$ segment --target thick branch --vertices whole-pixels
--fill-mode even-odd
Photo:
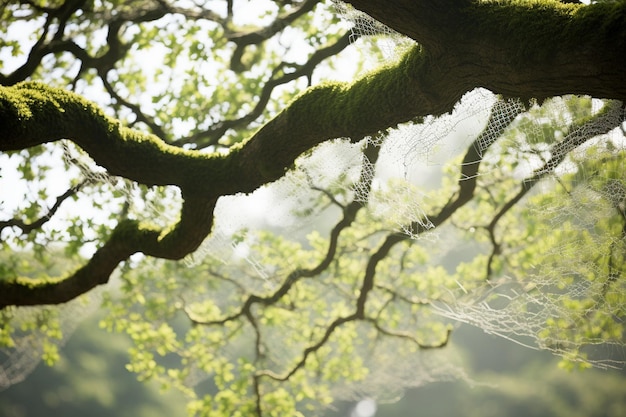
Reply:
[[[506,96],[541,99],[567,94],[589,95],[599,98],[612,98],[626,101],[626,83],[622,82],[626,57],[626,2],[597,3],[588,6],[565,4],[550,0],[534,1],[408,0],[381,2],[374,0],[350,0],[351,4],[392,28],[421,43],[434,56],[452,56],[466,68],[455,76],[468,77],[468,82]]]
[[[439,114],[450,110],[466,89],[456,84],[450,89],[445,72],[432,70],[429,65],[429,58],[417,47],[396,65],[384,68],[353,83],[328,83],[308,90],[258,131],[250,140],[227,155],[215,154],[209,155],[166,145],[159,138],[126,128],[105,115],[98,107],[74,94],[35,83],[25,83],[0,90],[0,121],[6,130],[0,140],[0,150],[16,150],[68,137],[90,154],[97,164],[106,168],[111,174],[121,176],[146,185],[177,185],[181,188],[215,196],[253,191],[261,185],[279,179],[300,154],[327,140],[339,137],[363,137],[420,115]],[[435,98],[430,91],[441,91]]]
[[[585,6],[564,6],[547,0],[538,7],[536,3],[474,2],[467,0],[401,0],[383,3],[372,0],[354,0],[353,4],[397,30],[421,42],[425,49],[416,46],[395,65],[385,67],[351,83],[327,83],[307,90],[245,142],[226,155],[194,152],[167,145],[157,137],[126,128],[105,115],[98,107],[76,95],[35,83],[23,83],[10,88],[0,88],[0,150],[16,150],[66,138],[75,142],[111,173],[148,185],[178,185],[186,201],[180,221],[172,231],[160,231],[134,223],[122,222],[85,268],[90,273],[76,273],[63,282],[50,281],[36,288],[40,295],[27,294],[26,285],[3,283],[1,304],[60,302],[80,293],[76,288],[86,288],[105,281],[117,264],[138,251],[154,256],[176,259],[194,249],[209,232],[212,219],[212,206],[219,196],[251,191],[282,176],[302,153],[327,140],[342,137],[360,138],[418,117],[449,112],[464,93],[480,86],[505,95],[542,98],[571,93],[626,100],[626,85],[623,81],[626,39],[626,2]],[[357,305],[357,314],[362,316],[367,295],[372,287],[376,264],[401,237],[393,234],[371,260]],[[436,225],[447,219],[464,201],[460,195],[430,221]],[[423,231],[415,224],[416,233]]]
[[[181,259],[196,249],[210,232],[213,221],[213,211],[216,201],[200,197],[183,195],[184,201],[180,221],[170,230],[162,230],[131,220],[121,221],[113,231],[106,243],[98,249],[86,265],[65,277],[54,279],[44,279],[34,280],[23,278],[8,280],[0,280],[0,309],[10,305],[30,305],[59,304],[71,300],[108,281],[110,276],[116,267],[135,253],[140,252],[150,256],[168,259]]]

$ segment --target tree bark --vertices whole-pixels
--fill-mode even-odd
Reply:
[[[496,93],[514,97],[543,99],[566,94],[589,95],[598,98],[626,99],[626,79],[624,72],[626,61],[626,5],[624,1],[586,5],[562,4],[556,1],[518,2],[455,0],[396,0],[390,3],[373,0],[350,0],[351,4],[388,26],[422,44],[440,65],[452,65],[451,76],[464,78],[473,87],[484,87]]]

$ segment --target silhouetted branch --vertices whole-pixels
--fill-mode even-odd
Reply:
[[[217,146],[220,138],[229,130],[246,126],[261,116],[267,105],[275,88],[304,76],[310,76],[316,67],[324,60],[337,54],[350,45],[351,40],[349,33],[345,33],[336,42],[313,53],[307,62],[302,65],[292,65],[284,62],[277,66],[269,80],[265,82],[261,91],[255,107],[247,114],[239,118],[226,120],[215,123],[206,130],[194,133],[189,136],[175,140],[172,144],[179,146],[187,144],[193,144],[199,149],[205,148],[211,146]],[[288,73],[284,73],[286,66],[295,69]],[[273,78],[279,71],[283,71],[283,75],[277,78]]]
[[[305,366],[310,355],[316,352],[325,345],[335,330],[336,330],[345,323],[358,320],[360,318],[355,314],[347,316],[339,317],[332,321],[325,331],[322,337],[315,343],[304,350],[301,359],[288,371],[281,375],[275,373],[269,370],[260,370],[255,375],[268,377],[277,381],[286,381],[299,370]]]
[[[416,345],[419,348],[423,350],[444,348],[448,344],[452,330],[448,329],[446,335],[441,342],[433,344],[425,344],[421,342],[411,334],[407,332],[401,331],[394,331],[386,329],[380,325],[380,324],[376,319],[370,318],[365,318],[364,321],[371,323],[379,333],[389,337],[404,339],[409,341]]]
[[[75,196],[83,186],[90,182],[89,180],[85,180],[80,183],[70,188],[64,193],[56,198],[55,202],[45,215],[30,223],[27,223],[20,219],[13,219],[4,221],[0,221],[0,231],[6,227],[16,227],[20,229],[23,234],[28,234],[35,230],[40,228],[53,217],[63,202],[69,198]]]
[[[233,71],[240,72],[244,69],[241,59],[244,53],[246,46],[261,43],[270,38],[288,26],[299,17],[312,10],[320,0],[304,0],[301,5],[291,12],[277,18],[268,26],[263,28],[251,31],[228,33],[225,37],[236,44],[236,48],[231,58],[231,62],[230,66]]]

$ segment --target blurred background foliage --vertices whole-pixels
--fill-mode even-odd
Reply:
[[[459,351],[471,381],[438,381],[408,390],[396,403],[378,404],[377,417],[434,417],[460,415],[471,417],[622,417],[626,412],[626,401],[624,397],[625,371],[592,369],[568,371],[557,367],[559,359],[549,353],[531,350],[493,336],[486,335],[479,329],[463,326],[455,331],[452,341],[455,350]],[[53,368],[41,363],[27,380],[0,392],[0,415],[7,417],[31,417],[48,415],[109,417],[113,415],[123,417],[185,416],[186,399],[174,391],[163,391],[156,383],[141,383],[127,370],[129,342],[124,336],[104,332],[98,328],[99,317],[93,316],[82,323],[69,342],[61,351],[59,362]],[[353,414],[354,402],[336,402],[325,411],[325,417],[358,417]]]

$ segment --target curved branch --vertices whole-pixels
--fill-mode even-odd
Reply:
[[[356,6],[370,6],[368,13],[384,22],[384,10],[392,17],[389,26],[422,42],[426,49],[416,46],[394,65],[386,66],[351,83],[326,83],[307,90],[245,142],[226,155],[194,152],[167,145],[157,137],[123,127],[96,106],[74,94],[35,83],[24,83],[0,88],[0,150],[15,150],[65,138],[71,139],[111,173],[148,185],[176,185],[181,188],[185,201],[179,224],[170,231],[154,230],[132,222],[120,223],[109,240],[90,262],[104,262],[98,273],[100,278],[85,277],[84,288],[106,279],[117,264],[138,250],[154,256],[176,258],[193,249],[210,230],[212,206],[219,196],[252,191],[283,176],[300,154],[325,141],[339,137],[360,138],[418,117],[449,112],[464,93],[480,86],[511,96],[542,98],[569,93],[626,100],[626,84],[622,81],[626,58],[626,2],[585,6],[565,6],[533,7],[535,3],[471,2],[467,0],[402,0],[384,3],[372,0],[354,0]],[[363,314],[367,293],[371,290],[377,263],[392,246],[407,237],[398,233],[390,236],[370,261],[357,306],[358,313]],[[0,305],[36,302],[24,299],[25,285],[4,282]],[[32,299],[42,302],[59,302],[79,293],[74,290],[60,294],[57,289],[69,285],[65,282],[49,281],[35,289],[50,288],[44,294],[58,293],[53,297],[38,295]],[[193,229],[194,215],[186,219],[195,203],[189,203],[191,196],[203,202],[205,217],[200,216],[202,227]],[[462,203],[452,202],[430,220],[434,226],[446,220]],[[554,57],[532,56],[533,48],[553,44]],[[420,225],[412,224],[415,233],[424,232]],[[513,37],[504,36],[502,21]],[[181,242],[181,249],[176,250],[172,242]],[[191,234],[190,244],[186,242],[186,232]],[[383,9],[371,13],[376,6]]]
[[[256,372],[255,378],[268,377],[277,381],[285,381],[292,377],[296,372],[305,366],[310,355],[316,352],[327,343],[334,332],[340,327],[346,323],[356,321],[363,321],[371,323],[380,333],[386,336],[408,339],[422,349],[433,349],[445,347],[449,340],[451,333],[449,328],[444,339],[439,343],[431,345],[427,345],[420,342],[412,336],[406,333],[390,331],[381,327],[376,320],[364,316],[360,316],[359,312],[356,313],[346,316],[339,317],[331,322],[320,339],[315,343],[311,345],[304,350],[301,358],[292,368],[281,375],[275,373],[269,370],[263,370]]]
[[[26,83],[0,90],[0,121],[6,128],[6,134],[0,138],[0,150],[19,149],[62,138],[70,138],[90,154],[96,162],[114,175],[120,175],[147,185],[179,185],[185,201],[178,226],[166,233],[137,224],[122,223],[129,237],[124,242],[112,238],[117,235],[118,228],[102,249],[107,253],[109,249],[117,255],[105,257],[110,263],[99,269],[109,275],[120,261],[137,252],[170,259],[177,259],[196,249],[209,232],[212,221],[212,206],[192,215],[190,199],[196,199],[210,206],[222,195],[253,190],[262,184],[279,178],[299,154],[326,139],[374,130],[381,121],[366,116],[373,111],[384,120],[385,128],[398,118],[397,107],[407,99],[405,84],[408,68],[422,69],[425,64],[420,50],[416,49],[396,66],[385,68],[352,84],[334,83],[312,89],[298,98],[284,111],[258,131],[251,140],[227,155],[209,155],[166,145],[156,137],[125,128],[105,115],[98,107],[72,93],[35,83]],[[26,288],[17,281],[4,286],[14,285],[19,296],[6,294],[1,304],[26,303],[50,303],[67,301],[68,294],[75,296],[80,293],[65,291],[64,298],[51,290],[45,290],[42,295],[33,295],[32,300],[25,300]],[[381,252],[370,260],[357,306],[358,315],[363,316],[365,299],[372,285],[377,263],[393,245],[406,237],[398,234],[389,237]],[[106,279],[96,274],[83,286],[73,284],[73,288],[89,289]],[[427,98],[418,96],[417,104],[426,106],[426,113],[436,113]],[[346,105],[356,107],[342,119],[338,117]],[[298,272],[287,280],[285,292],[297,276]],[[196,218],[200,218],[206,227],[195,227]],[[178,246],[167,242],[179,240],[185,243]],[[401,95],[389,95],[388,91],[403,91]],[[451,214],[450,210],[446,215],[440,214],[441,222]],[[51,281],[41,288],[51,287]],[[327,132],[320,132],[322,126]]]
[[[365,318],[364,321],[371,323],[378,332],[386,336],[408,340],[414,344],[419,348],[423,350],[433,349],[437,349],[445,347],[448,343],[452,332],[451,329],[447,329],[446,335],[441,342],[433,344],[425,344],[421,342],[417,339],[411,334],[407,332],[399,331],[394,331],[386,329],[380,325],[376,319],[370,318]]]
[[[299,17],[306,13],[310,12],[321,0],[304,0],[300,6],[290,13],[277,17],[269,26],[252,31],[231,33],[227,35],[227,39],[235,43],[236,47],[231,58],[230,66],[233,71],[240,72],[245,68],[241,61],[246,46],[261,43],[270,38],[288,26]]]
[[[259,377],[263,376],[268,377],[277,381],[286,381],[300,369],[305,366],[309,356],[313,353],[317,352],[320,348],[324,346],[334,332],[336,330],[345,323],[358,320],[360,318],[355,314],[343,317],[339,317],[332,321],[330,325],[329,325],[321,338],[314,344],[306,348],[303,352],[301,359],[288,371],[281,375],[275,373],[269,370],[259,371],[255,374]]]
[[[83,180],[82,182],[70,188],[64,193],[56,198],[55,202],[45,215],[30,223],[26,223],[20,219],[15,219],[4,221],[0,221],[0,231],[6,227],[18,227],[22,232],[22,234],[30,234],[33,230],[41,228],[44,224],[52,218],[64,201],[78,193],[82,187],[86,185],[90,180]]]
[[[181,188],[215,196],[253,191],[261,185],[280,179],[300,154],[325,141],[339,137],[364,137],[413,117],[415,113],[424,114],[439,114],[449,109],[460,96],[462,89],[442,103],[429,100],[419,77],[427,57],[416,47],[407,57],[396,66],[384,68],[353,83],[329,83],[308,90],[254,134],[252,138],[226,155],[200,153],[166,145],[157,137],[123,127],[116,121],[105,115],[101,109],[77,95],[38,83],[24,83],[0,89],[0,120],[5,128],[5,133],[0,139],[0,150],[16,150],[68,137],[91,155],[96,163],[106,168],[111,174],[121,176],[146,185],[177,185]],[[407,83],[413,85],[415,89],[407,90]],[[438,82],[445,82],[442,75]]]
[[[27,278],[19,278],[7,280],[0,280],[0,309],[12,305],[36,305],[64,303],[77,297],[100,285],[107,283],[112,273],[118,265],[135,253],[141,252],[147,255],[167,259],[180,259],[196,249],[210,232],[213,221],[213,209],[217,200],[193,196],[183,196],[184,200],[180,221],[169,230],[160,230],[133,220],[120,221],[107,241],[102,245],[85,265],[73,273],[61,278],[32,280]]]

